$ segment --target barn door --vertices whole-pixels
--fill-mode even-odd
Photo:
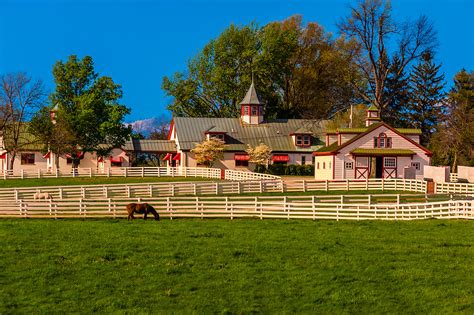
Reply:
[[[383,162],[383,178],[387,179],[392,178],[396,178],[397,176],[397,158],[395,157],[384,157]]]
[[[367,157],[356,157],[355,177],[357,179],[367,179],[369,176],[369,158]]]

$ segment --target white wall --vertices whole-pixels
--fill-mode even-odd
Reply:
[[[318,180],[329,180],[333,179],[333,172],[334,164],[333,157],[332,155],[330,156],[316,156],[315,161],[315,179]],[[319,169],[318,166],[318,162],[319,164]]]
[[[474,167],[460,166],[459,165],[457,170],[458,176],[458,180],[466,180],[469,182],[474,183]]]
[[[449,167],[447,166],[438,167],[425,165],[424,168],[424,178],[428,178],[433,180],[435,182],[440,183],[449,182],[450,180],[450,176]]]

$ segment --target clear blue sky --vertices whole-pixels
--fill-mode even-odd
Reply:
[[[187,61],[194,55],[211,39],[217,36],[231,23],[244,24],[254,21],[261,26],[271,21],[282,20],[294,14],[301,14],[305,21],[314,21],[324,26],[328,31],[337,32],[335,24],[342,17],[348,14],[351,1],[345,0],[257,0],[253,1],[215,0],[158,1],[144,0],[0,0],[0,73],[24,71],[35,78],[43,80],[49,91],[54,88],[51,70],[56,60],[66,60],[69,55],[75,54],[81,57],[88,55],[93,57],[98,73],[112,77],[114,81],[122,85],[124,94],[123,103],[131,107],[132,113],[126,121],[148,118],[166,113],[166,106],[170,102],[161,89],[162,77],[185,69]],[[426,14],[433,22],[438,33],[439,46],[437,61],[442,63],[447,82],[451,85],[453,75],[463,67],[469,70],[474,70],[474,0],[392,0],[395,17],[415,19],[421,14]]]

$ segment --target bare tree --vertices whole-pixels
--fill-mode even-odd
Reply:
[[[397,70],[401,73],[425,52],[433,50],[437,44],[435,31],[426,16],[421,16],[414,22],[398,23],[392,19],[390,2],[383,0],[361,0],[357,6],[351,8],[351,15],[342,20],[338,26],[341,33],[346,36],[357,41],[360,45],[356,59],[357,65],[366,81],[367,85],[352,84],[358,93],[364,100],[377,106],[383,112],[387,107],[390,101],[390,96],[386,93],[385,86],[392,62],[397,58],[399,63]]]
[[[27,123],[38,109],[45,102],[45,92],[41,81],[34,81],[25,73],[12,73],[0,76],[0,126],[3,133],[5,149],[10,153],[9,168],[13,170],[13,167],[16,155],[26,146],[35,141],[34,137],[29,136],[27,130]]]

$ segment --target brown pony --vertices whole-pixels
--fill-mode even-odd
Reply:
[[[144,214],[144,220],[148,219],[147,218],[147,215],[150,213],[154,215],[155,220],[160,220],[158,212],[150,205],[146,203],[141,204],[131,203],[127,205],[128,219],[129,221],[134,219],[134,218],[133,214],[136,213],[140,214]]]

